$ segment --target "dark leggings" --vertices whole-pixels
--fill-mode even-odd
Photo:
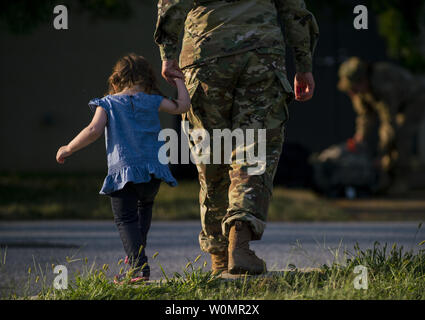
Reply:
[[[130,182],[126,184],[124,188],[110,194],[113,213],[115,222],[119,232],[123,245],[125,251],[129,259],[129,263],[136,268],[140,268],[145,264],[143,271],[143,275],[149,275],[149,267],[147,264],[148,259],[145,253],[145,249],[147,240],[147,235],[150,228],[152,216],[152,209],[155,197],[159,190],[161,180],[152,177],[151,182],[135,184]]]

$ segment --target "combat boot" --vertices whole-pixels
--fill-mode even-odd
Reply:
[[[266,272],[266,265],[264,261],[256,256],[254,251],[249,249],[249,243],[252,239],[252,232],[248,222],[241,221],[237,221],[230,227],[229,238],[229,249],[228,253],[229,255],[228,272],[232,274],[260,274]]]
[[[212,264],[211,269],[213,273],[214,274],[218,274],[223,272],[227,272],[228,268],[228,253],[226,250],[225,252],[218,254],[211,254],[211,260]]]

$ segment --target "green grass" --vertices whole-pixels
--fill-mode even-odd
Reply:
[[[112,215],[109,198],[98,194],[104,178],[104,174],[9,174],[0,174],[0,220],[71,219],[111,219]],[[293,190],[277,187],[274,191],[273,197],[269,210],[268,221],[346,221],[351,217],[346,213],[310,191],[302,190]],[[178,187],[173,188],[163,183],[155,202],[154,211],[154,220],[182,220],[199,219],[199,185],[197,181],[180,181]]]
[[[205,270],[200,261],[194,261],[188,264],[182,273],[169,277],[164,277],[159,283],[135,286],[130,284],[116,285],[106,275],[107,266],[95,271],[88,269],[81,273],[77,273],[69,285],[68,290],[55,290],[50,287],[44,287],[36,299],[91,299],[175,299],[179,300],[192,299],[198,300],[249,299],[356,299],[425,299],[425,251],[421,243],[415,252],[405,250],[394,245],[390,248],[386,245],[375,244],[373,248],[364,250],[355,245],[353,252],[345,252],[349,258],[344,263],[336,262],[309,272],[303,272],[295,267],[276,276],[251,278],[243,277],[237,280],[225,281]],[[366,267],[368,271],[368,289],[355,290],[353,282],[356,276],[354,269],[358,264]]]

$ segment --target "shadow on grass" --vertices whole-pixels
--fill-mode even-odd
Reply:
[[[61,174],[22,174],[2,173],[0,177],[0,220],[68,219],[112,219],[109,197],[98,194],[104,178],[104,174],[87,174],[83,173]],[[349,219],[349,215],[307,190],[292,190],[276,187],[269,210],[268,221],[345,221]],[[199,181],[180,181],[178,186],[174,188],[170,187],[164,183],[161,187],[154,206],[154,220],[199,220]]]

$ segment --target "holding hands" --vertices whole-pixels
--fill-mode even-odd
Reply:
[[[172,100],[164,98],[160,106],[159,110],[172,114],[180,114],[184,113],[188,111],[190,107],[190,98],[189,94],[185,85],[185,80],[184,75],[179,66],[177,60],[164,60],[162,64],[162,76],[168,83],[177,88],[178,98]]]
[[[175,79],[178,78],[184,80],[184,76],[182,71],[181,70],[177,61],[178,60],[164,60],[162,64],[162,73],[161,73],[164,79],[170,84],[174,86],[176,86]]]
[[[313,75],[310,71],[305,73],[296,73],[294,81],[295,99],[298,101],[302,102],[310,100],[313,96],[315,87],[315,83]],[[164,60],[162,64],[162,76],[167,82],[175,87],[176,85],[176,79],[180,79],[184,80],[184,75],[180,68],[177,60]]]

